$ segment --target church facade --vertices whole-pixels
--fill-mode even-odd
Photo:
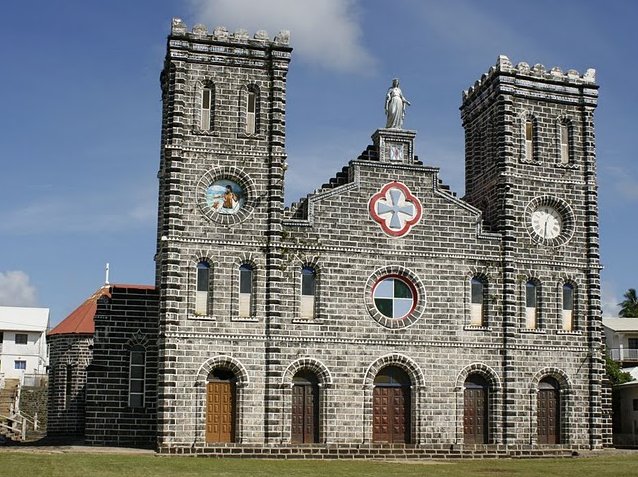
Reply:
[[[86,369],[84,431],[87,443],[153,446],[163,452],[205,452],[212,449],[347,448],[473,449],[594,449],[609,444],[610,410],[602,352],[595,141],[593,116],[598,90],[592,69],[584,73],[512,63],[504,56],[464,94],[461,110],[466,145],[466,195],[460,199],[439,180],[437,167],[421,163],[414,151],[415,132],[403,129],[393,104],[386,127],[372,133],[372,143],[323,186],[291,206],[284,208],[286,77],[292,50],[285,31],[270,39],[264,31],[255,35],[197,26],[191,31],[177,18],[172,25],[161,83],[163,105],[155,288],[113,286],[97,300],[93,341]],[[63,356],[51,365],[61,397],[64,393],[64,367],[73,359]],[[50,403],[50,413],[62,408],[65,399]]]

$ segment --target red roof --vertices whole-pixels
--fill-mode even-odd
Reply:
[[[101,297],[105,296],[110,298],[112,287],[122,288],[145,289],[154,289],[154,286],[142,285],[105,285],[98,290],[52,330],[48,333],[49,335],[70,334],[93,334],[95,330],[94,322],[94,318],[97,308],[97,302]]]

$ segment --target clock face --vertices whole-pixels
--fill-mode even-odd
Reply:
[[[537,235],[544,239],[551,239],[556,238],[561,234],[563,222],[561,214],[557,210],[550,206],[540,206],[531,213],[531,220],[532,228]]]

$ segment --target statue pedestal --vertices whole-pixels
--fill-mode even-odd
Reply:
[[[397,164],[415,164],[414,153],[414,139],[416,135],[416,131],[400,129],[381,128],[375,131],[372,137],[373,142],[378,154],[379,161],[382,162]]]

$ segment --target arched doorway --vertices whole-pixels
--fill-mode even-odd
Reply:
[[[373,442],[399,443],[409,443],[411,432],[411,381],[406,372],[399,368],[390,366],[382,369],[374,379],[373,402]]]
[[[217,368],[212,371],[208,377],[207,388],[206,434],[206,443],[223,443],[234,442],[235,436],[236,404],[236,383],[237,379],[235,375],[232,371],[222,368]]]
[[[485,378],[478,374],[470,374],[467,378],[464,384],[464,443],[469,444],[485,444],[489,442],[489,385]]]
[[[537,403],[537,418],[538,444],[558,444],[562,441],[560,437],[561,419],[560,385],[556,379],[551,377],[547,377],[540,381],[538,388]]]
[[[317,377],[312,373],[308,371],[300,371],[293,377],[292,398],[291,435],[291,442],[296,444],[307,443],[315,443],[319,442],[319,389]]]

